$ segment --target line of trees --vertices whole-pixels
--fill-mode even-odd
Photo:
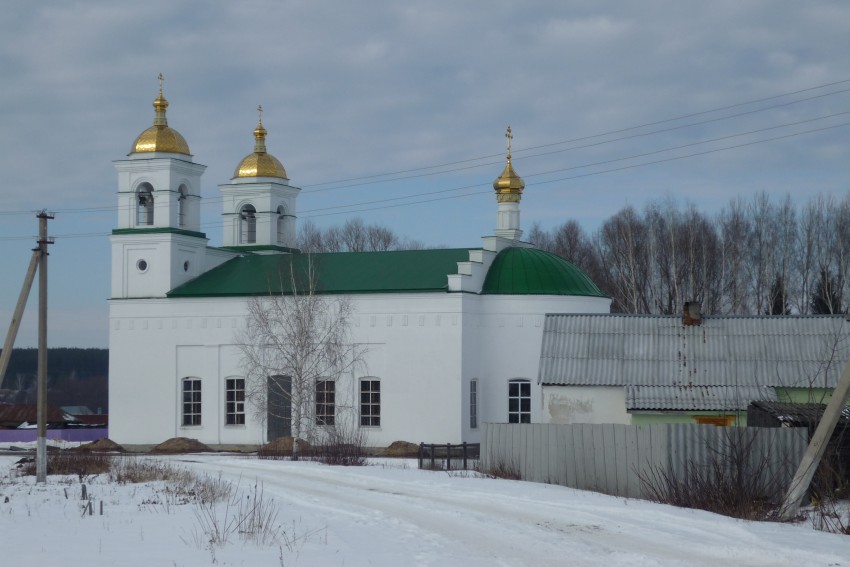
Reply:
[[[49,403],[57,406],[74,405],[84,405],[96,412],[99,408],[104,413],[108,411],[108,367],[109,353],[108,349],[87,348],[48,348],[48,395]],[[38,349],[34,348],[14,348],[0,393],[0,402],[10,403],[31,404],[36,402],[37,366]]]
[[[356,217],[346,221],[342,226],[332,226],[325,229],[321,229],[308,219],[300,223],[297,240],[297,248],[305,253],[338,252],[361,252],[422,249],[425,245],[418,241],[400,236],[390,229],[376,224],[367,225],[362,219]]]
[[[526,238],[539,248],[558,254],[584,270],[613,301],[612,312],[670,314],[680,312],[685,301],[700,301],[704,313],[734,315],[845,313],[850,295],[850,193],[842,199],[817,195],[797,210],[789,196],[777,201],[762,192],[747,200],[737,197],[713,217],[702,213],[692,204],[681,206],[673,199],[652,202],[640,212],[629,205],[605,221],[596,233],[588,235],[576,221],[569,221],[547,232],[535,223]]]

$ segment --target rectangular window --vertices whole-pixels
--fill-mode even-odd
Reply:
[[[182,384],[182,426],[201,426],[201,379],[183,379]]]
[[[245,422],[245,380],[240,378],[226,379],[226,406],[225,413],[227,425],[243,425]]]
[[[531,395],[530,382],[527,380],[513,380],[509,382],[508,411],[508,423],[531,423]]]
[[[478,398],[477,379],[472,379],[470,382],[470,398],[469,402],[470,404],[469,408],[470,414],[470,429],[477,429],[478,425]]]
[[[335,382],[331,380],[320,380],[316,382],[316,425],[334,426],[335,422]]]
[[[380,381],[372,379],[364,379],[360,381],[360,426],[377,427],[381,425],[380,418],[380,404],[381,400],[380,387]]]

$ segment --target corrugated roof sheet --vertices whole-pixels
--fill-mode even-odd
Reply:
[[[626,386],[626,410],[676,410],[699,411],[728,411],[744,409],[753,400],[768,400],[773,401],[777,399],[773,388],[754,386],[711,386],[683,385],[679,386]]]
[[[834,387],[850,356],[850,324],[841,316],[705,317],[700,326],[684,326],[679,316],[618,315],[614,314],[586,315],[551,314],[546,316],[540,362],[539,381],[545,384],[577,385],[712,386]]]
[[[292,274],[295,274],[296,288],[308,289],[308,266],[312,263],[316,292],[330,294],[416,292],[447,291],[449,274],[457,274],[457,262],[469,261],[469,249],[434,249],[426,250],[298,254],[251,254],[235,258],[170,291],[167,295],[171,297],[248,296],[292,293]]]

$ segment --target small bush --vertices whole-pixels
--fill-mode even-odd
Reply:
[[[47,459],[47,475],[75,475],[81,480],[89,476],[109,472],[111,464],[111,456],[96,454],[77,453],[62,451],[48,452]],[[24,475],[36,475],[36,461],[25,463],[21,470]]]
[[[770,455],[757,456],[753,452],[754,437],[747,438],[738,431],[731,429],[721,448],[714,448],[705,463],[686,462],[682,473],[676,474],[663,467],[653,467],[639,477],[644,490],[650,500],[675,506],[705,510],[736,518],[755,520],[777,520],[786,487],[786,481],[770,467]]]
[[[519,467],[514,464],[503,462],[498,462],[486,470],[480,472],[486,476],[493,478],[499,478],[513,480],[522,480],[521,472],[520,472]]]
[[[325,431],[322,440],[313,447],[310,452],[310,457],[324,464],[350,466],[362,466],[366,464],[365,439],[363,431],[359,428],[349,428],[339,426],[332,427]]]
[[[192,476],[188,471],[174,467],[168,463],[159,460],[140,457],[122,457],[113,459],[113,465],[109,471],[109,481],[123,484],[128,483],[139,483],[161,481],[180,483],[185,482]]]

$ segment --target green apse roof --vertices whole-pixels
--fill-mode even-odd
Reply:
[[[282,293],[291,295],[293,276],[297,287],[307,288],[309,267],[312,263],[316,293],[393,293],[447,291],[448,275],[457,273],[457,262],[469,261],[469,248],[401,251],[297,254],[250,254],[233,259],[170,291],[168,297],[252,296]]]
[[[481,294],[553,295],[565,295],[605,297],[588,275],[571,263],[553,254],[541,250],[530,248],[511,247],[503,250],[497,255],[487,273]]]

